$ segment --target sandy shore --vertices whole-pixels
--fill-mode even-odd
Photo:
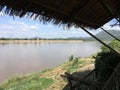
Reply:
[[[55,42],[84,42],[81,40],[0,40],[0,43],[42,43]]]

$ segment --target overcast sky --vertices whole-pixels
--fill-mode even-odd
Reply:
[[[51,24],[44,24],[38,21],[36,21],[26,18],[22,18],[14,17],[14,18],[10,16],[6,15],[1,12],[0,13],[0,38],[31,38],[35,37],[48,38],[59,38],[74,37],[88,37],[89,35],[87,34],[79,28],[70,27],[72,28],[65,30],[63,29],[65,28],[61,27]],[[104,24],[104,28],[109,30],[110,29],[114,29],[119,30],[119,27],[116,27],[112,28],[108,25],[114,21],[112,21],[110,22],[105,25]],[[101,31],[99,30],[91,30],[92,33],[95,34]]]

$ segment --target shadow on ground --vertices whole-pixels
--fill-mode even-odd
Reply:
[[[88,90],[89,87],[89,90],[93,90],[93,87],[90,86],[91,83],[88,82],[89,80],[91,82],[94,80],[94,76],[93,73],[84,80],[82,80],[85,81],[85,83],[84,82],[77,82],[77,81],[72,80],[72,85],[76,85],[76,88],[74,90]],[[76,72],[71,74],[72,76],[74,76],[75,78],[78,79],[78,81],[79,81],[79,79],[81,79],[84,78],[86,75],[88,75],[92,70],[87,70],[83,72]],[[70,86],[67,84],[62,90],[70,90]],[[85,83],[87,83],[85,84]],[[67,81],[68,82],[68,81]],[[88,85],[87,84],[88,84]]]

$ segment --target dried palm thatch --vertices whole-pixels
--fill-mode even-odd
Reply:
[[[98,28],[103,25],[109,21],[114,18],[119,18],[120,16],[120,0],[5,0],[0,0],[0,11],[2,11],[9,15],[14,16],[25,17],[34,18],[32,19],[43,21],[44,23],[48,22],[52,22],[53,24],[62,25],[69,26],[67,27],[74,26],[78,26],[80,25],[92,28]],[[110,8],[107,11],[106,7]],[[106,3],[104,5],[103,1]]]

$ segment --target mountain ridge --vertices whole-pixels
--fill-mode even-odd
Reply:
[[[102,40],[111,40],[115,39],[104,31],[102,31],[95,35],[96,37]],[[115,36],[115,37],[120,38],[120,31],[118,30],[108,30],[108,32]],[[84,38],[84,40],[96,40],[92,37],[86,37],[88,38]]]

